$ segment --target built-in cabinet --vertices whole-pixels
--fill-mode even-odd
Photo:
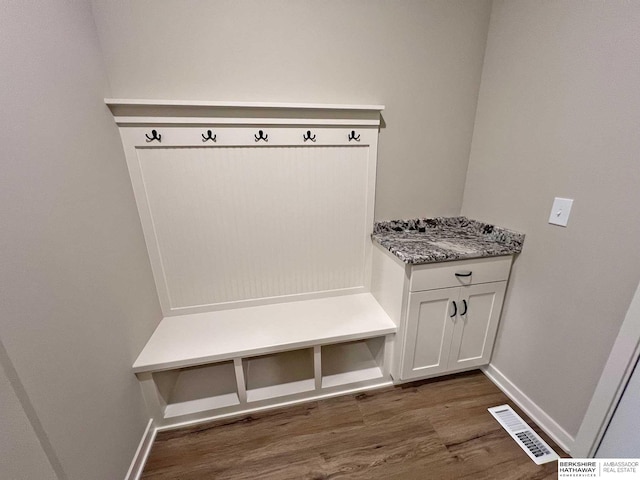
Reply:
[[[403,344],[404,352],[402,358],[401,379],[405,380],[465,369],[488,364],[497,328],[506,285],[506,281],[496,282],[410,293],[405,335]]]
[[[497,330],[511,264],[512,256],[507,256],[419,265],[406,265],[382,248],[376,248],[374,255],[374,271],[373,294],[398,325],[395,354],[391,370],[392,377],[398,382],[411,380],[472,369],[489,363]]]
[[[411,266],[402,262],[372,242],[378,134],[381,106],[190,102],[107,99],[108,103],[120,131],[160,302],[164,317],[133,365],[155,426],[162,428],[375,387],[479,366],[489,362],[512,257]]]

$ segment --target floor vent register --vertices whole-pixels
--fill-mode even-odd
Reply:
[[[491,414],[510,435],[514,440],[528,455],[535,463],[539,465],[557,460],[559,457],[539,435],[525,422],[521,418],[509,405],[501,405],[487,409]]]

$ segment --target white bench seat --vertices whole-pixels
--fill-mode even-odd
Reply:
[[[160,323],[133,365],[134,373],[162,371],[294,349],[375,337],[395,333],[398,328],[370,293],[356,294],[203,313],[166,317]]]

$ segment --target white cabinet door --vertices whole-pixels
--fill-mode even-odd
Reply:
[[[490,359],[495,338],[506,287],[506,282],[494,282],[460,287],[460,296],[458,302],[458,315],[453,319],[455,324],[448,363],[448,370],[455,370],[488,364]]]
[[[404,342],[402,365],[402,380],[428,376],[444,372],[448,369],[448,359],[454,327],[455,310],[454,303],[458,301],[460,287],[442,289],[411,293],[409,297],[409,305]]]

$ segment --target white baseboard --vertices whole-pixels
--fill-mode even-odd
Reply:
[[[140,478],[155,438],[157,431],[154,425],[153,419],[150,419],[144,432],[129,469],[125,478],[125,480],[137,480]]]
[[[491,363],[481,369],[486,376],[508,397],[519,407],[547,434],[566,452],[570,454],[575,439],[569,434],[539,406],[523,392],[496,368]]]

